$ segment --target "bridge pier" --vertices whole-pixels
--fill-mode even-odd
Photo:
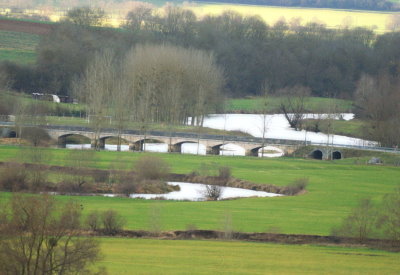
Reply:
[[[181,153],[182,146],[181,145],[183,144],[168,144],[168,152],[171,153]]]
[[[98,139],[96,143],[96,140],[94,139],[92,140],[91,141],[91,148],[96,148],[96,147],[100,149],[104,149],[105,147],[105,139]]]
[[[256,150],[250,149],[246,149],[245,152],[245,156],[249,156],[258,157],[258,149]]]
[[[143,142],[142,140],[137,142],[136,142],[131,145],[130,146],[130,150],[135,151],[142,151],[143,146]]]
[[[206,154],[209,155],[220,155],[220,146],[207,146],[206,149]]]

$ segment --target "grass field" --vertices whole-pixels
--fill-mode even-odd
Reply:
[[[39,36],[37,35],[18,32],[4,31],[0,31],[0,61],[8,60],[9,61],[21,64],[31,64],[35,63],[36,59],[36,54],[35,50],[37,45],[39,42]]]
[[[398,274],[400,266],[400,254],[361,248],[326,247],[322,246],[269,244],[261,243],[214,241],[179,241],[111,238],[101,238],[102,252],[105,258],[97,265],[105,267],[110,274],[236,274],[365,274]]]
[[[357,119],[347,121],[343,120],[336,120],[330,121],[331,125],[330,129],[328,129],[328,125],[327,121],[321,121],[319,124],[319,130],[324,133],[330,133],[347,136],[359,138],[365,138],[365,134],[363,128],[368,126],[367,122]],[[307,129],[313,131],[314,131],[315,127],[315,120],[305,120],[303,125],[303,129]]]
[[[352,101],[350,100],[335,99],[318,97],[309,97],[306,101],[305,107],[307,112],[314,113],[326,113],[330,106],[337,105],[337,112],[345,113],[346,112],[351,112],[352,106]],[[263,97],[250,97],[248,98],[228,99],[225,112],[240,112],[255,113],[263,111]],[[280,103],[281,99],[278,97],[271,97],[273,96],[267,98],[267,113],[280,113]]]
[[[294,18],[300,18],[302,19],[301,23],[316,22],[326,23],[327,27],[333,28],[337,28],[345,25],[351,27],[367,27],[375,30],[376,32],[381,33],[388,31],[386,24],[393,13],[366,11],[336,10],[330,9],[295,8],[264,6],[240,5],[230,4],[204,3],[199,3],[188,7],[200,17],[209,14],[219,14],[226,10],[231,10],[236,11],[245,15],[258,15],[271,25],[284,18],[288,23]]]
[[[273,227],[275,231],[286,233],[317,234],[328,235],[332,227],[339,224],[341,219],[357,204],[359,199],[369,197],[376,202],[380,200],[384,194],[392,191],[400,182],[400,171],[399,167],[380,166],[354,165],[355,159],[348,159],[337,161],[320,161],[284,158],[278,159],[264,159],[245,157],[198,156],[175,154],[154,154],[166,160],[172,166],[172,172],[181,173],[187,173],[199,169],[203,162],[216,169],[220,164],[231,167],[233,176],[258,183],[269,183],[277,185],[285,185],[296,179],[305,177],[309,178],[308,193],[293,197],[255,198],[210,202],[188,202],[135,200],[126,198],[80,197],[72,197],[83,205],[85,214],[92,210],[114,209],[126,218],[127,222],[126,228],[133,229],[149,229],[151,222],[149,214],[156,207],[160,213],[159,220],[163,230],[172,230],[185,229],[189,226],[194,226],[200,229],[222,229],[225,215],[232,215],[232,228],[237,231],[254,232],[261,232],[268,231]],[[144,153],[120,152],[96,152],[96,162],[91,166],[106,169],[111,167],[116,168],[121,164],[133,164]],[[0,148],[0,161],[10,160],[14,158],[18,151],[16,147],[4,146]],[[59,165],[64,165],[68,150],[54,149],[50,150],[53,154],[52,164]],[[9,197],[10,193],[2,193],[0,201]],[[61,196],[57,199],[64,201],[72,198],[67,196]],[[362,157],[359,162],[366,161]]]

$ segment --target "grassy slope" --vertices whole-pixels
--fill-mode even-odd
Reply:
[[[336,104],[339,112],[350,112],[352,107],[352,101],[348,100],[335,99],[335,100],[329,98],[315,97],[309,97],[306,101],[306,110],[309,112],[319,113],[323,113],[327,110],[330,105]],[[263,111],[263,98],[259,97],[253,97],[249,98],[245,98],[233,99],[228,100],[226,108],[226,112],[246,112],[250,113],[261,112]],[[275,113],[280,112],[279,108],[281,99],[278,97],[269,97],[267,100],[267,111],[271,113]]]
[[[341,120],[337,120],[331,121],[331,129],[328,130],[328,126],[326,121],[323,121],[320,123],[319,130],[324,133],[329,133],[327,132],[333,133],[339,135],[349,136],[359,138],[365,138],[365,132],[363,128],[369,125],[364,121],[357,119],[347,121]],[[303,129],[314,129],[315,120],[306,120],[303,126]]]
[[[21,64],[33,64],[36,60],[36,54],[35,49],[39,41],[39,36],[37,35],[17,32],[5,31],[0,31],[0,61],[8,60],[9,61]]]
[[[349,248],[300,245],[287,245],[256,243],[216,241],[178,241],[108,238],[101,238],[104,258],[98,265],[106,267],[110,274],[161,274],[272,274],[293,274],[297,273],[318,274],[347,274],[351,273],[368,274],[394,274],[398,272],[400,256],[399,254],[360,248]]]
[[[297,178],[308,177],[310,181],[307,194],[295,197],[255,198],[215,202],[185,202],[136,200],[124,198],[83,197],[73,197],[83,204],[85,213],[91,210],[103,210],[111,208],[116,210],[127,219],[127,228],[134,229],[149,229],[149,214],[156,206],[161,214],[161,223],[164,230],[184,229],[189,225],[194,225],[201,229],[222,229],[222,221],[227,213],[232,215],[234,230],[253,232],[267,230],[271,227],[277,227],[282,233],[329,234],[332,226],[337,225],[348,212],[351,207],[355,206],[360,198],[370,197],[377,201],[386,193],[391,192],[399,183],[400,171],[397,167],[354,165],[352,159],[332,162],[297,159],[263,159],[240,157],[197,156],[174,154],[157,154],[170,163],[173,172],[186,173],[199,168],[202,163],[207,163],[213,166],[224,165],[231,167],[234,176],[240,178],[260,183],[270,183],[278,185],[285,185]],[[134,163],[141,154],[137,153],[99,152],[95,154],[98,161],[93,166],[101,168],[118,167],[118,163]],[[0,161],[13,158],[17,152],[16,147],[0,147]],[[64,163],[67,150],[52,150],[54,154],[52,163],[60,165]],[[69,196],[61,196],[59,200],[69,200]],[[10,194],[2,193],[1,198],[8,198]]]

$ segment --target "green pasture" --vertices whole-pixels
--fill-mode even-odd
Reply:
[[[128,239],[114,238],[100,238],[104,259],[96,265],[105,267],[110,274],[236,274],[366,274],[398,274],[400,266],[400,254],[362,248],[331,247],[304,245],[288,245],[231,241],[209,241],[199,240],[195,241],[177,240]]]
[[[328,121],[320,121],[319,124],[319,130],[324,133],[332,133],[337,135],[341,135],[354,137],[361,138],[365,138],[364,126],[366,128],[367,123],[361,120],[357,119],[351,120],[335,120],[329,121],[331,125],[329,130],[328,127]],[[304,121],[303,129],[315,129],[316,120],[309,119]]]
[[[294,158],[266,159],[247,157],[200,156],[176,154],[152,154],[164,159],[168,162],[175,173],[188,173],[194,170],[199,170],[203,164],[210,168],[212,173],[220,166],[229,166],[234,177],[262,184],[286,185],[299,178],[307,177],[309,181],[306,194],[289,197],[261,198],[254,198],[209,202],[167,201],[149,201],[140,199],[93,197],[77,197],[61,196],[56,199],[63,201],[74,199],[83,205],[85,214],[93,210],[115,209],[127,220],[126,229],[150,229],[154,218],[150,215],[156,208],[159,215],[157,219],[163,230],[179,230],[194,226],[200,229],[222,229],[227,216],[232,217],[232,222],[229,226],[234,230],[249,232],[263,232],[271,230],[284,233],[315,234],[328,235],[333,226],[338,225],[341,221],[358,202],[362,198],[371,198],[376,202],[380,201],[383,195],[390,192],[400,184],[400,168],[392,166],[371,166],[354,164],[355,159],[349,159],[334,161],[322,161]],[[147,153],[119,152],[96,152],[96,161],[90,166],[105,169],[132,166],[138,158]],[[64,149],[45,149],[53,155],[49,164],[58,165],[65,165],[68,151]],[[0,161],[6,161],[13,160],[18,154],[18,147],[2,146],[0,150]],[[9,197],[10,193],[2,193],[1,200]],[[364,163],[358,159],[356,163]]]
[[[38,44],[40,39],[38,35],[31,34],[19,32],[5,31],[0,31],[0,61],[5,61],[5,60],[21,64],[31,64],[35,63],[36,59],[36,47]]]
[[[306,99],[305,107],[307,112],[312,113],[326,113],[330,109],[335,109],[335,112],[351,112],[352,106],[352,101],[350,100],[337,99],[318,97],[310,97]],[[251,97],[247,98],[229,99],[226,104],[226,108],[225,112],[234,112],[257,113],[264,112],[265,110],[264,103],[265,101],[263,97]],[[274,97],[272,96],[267,98],[266,109],[268,113],[280,113],[280,104],[282,100],[280,97]]]

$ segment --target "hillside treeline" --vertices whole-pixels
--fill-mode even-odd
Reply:
[[[352,98],[358,81],[363,74],[374,76],[385,74],[396,76],[400,73],[400,32],[395,32],[379,35],[370,30],[362,28],[346,29],[329,29],[322,25],[315,23],[302,26],[294,22],[288,23],[281,21],[272,26],[267,25],[263,20],[255,16],[244,17],[234,12],[229,11],[217,16],[206,16],[200,20],[190,11],[171,6],[165,8],[165,15],[155,14],[150,7],[144,6],[137,8],[129,14],[124,29],[90,27],[85,24],[86,20],[64,22],[57,25],[50,34],[43,36],[37,48],[38,59],[35,66],[23,66],[5,62],[0,65],[0,71],[14,90],[28,92],[44,92],[71,96],[71,84],[73,79],[82,76],[89,62],[97,52],[110,49],[117,53],[117,58],[123,58],[128,50],[139,44],[167,44],[212,52],[218,66],[223,69],[226,83],[224,89],[225,95],[234,96],[259,95],[266,87],[272,93],[288,87],[301,86],[309,88],[314,96],[333,96],[347,98]]]
[[[400,10],[399,5],[396,5],[393,1],[381,0],[316,0],[217,0],[212,2],[231,3],[247,4],[256,5],[283,6],[284,7],[302,7],[321,8],[344,9],[369,10],[380,11],[396,11]],[[208,2],[210,1],[204,0],[199,0],[199,2]]]

